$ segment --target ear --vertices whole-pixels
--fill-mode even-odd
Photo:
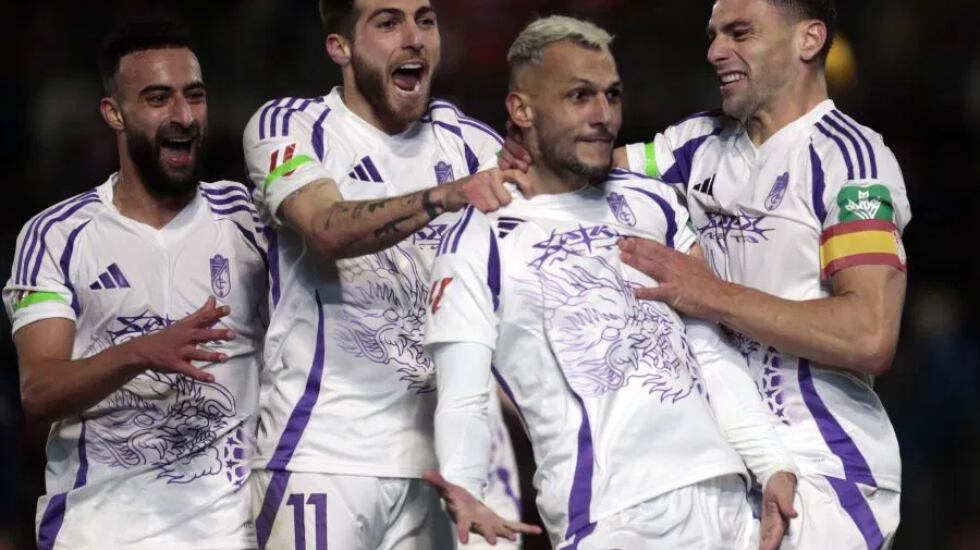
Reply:
[[[828,36],[826,24],[818,20],[809,20],[801,23],[802,27],[799,41],[800,47],[799,53],[801,58],[804,62],[810,62],[817,58],[826,43]]]
[[[331,34],[327,36],[325,45],[328,55],[334,63],[340,66],[346,66],[350,61],[352,56],[351,51],[351,46],[348,40],[344,37],[338,34]]]
[[[515,125],[522,129],[529,129],[533,124],[534,115],[533,110],[530,104],[529,98],[526,94],[516,91],[510,91],[505,100],[505,104],[508,112],[509,118]]]
[[[100,112],[105,122],[115,131],[122,131],[125,127],[125,122],[118,104],[114,98],[110,97],[104,97],[100,102]]]

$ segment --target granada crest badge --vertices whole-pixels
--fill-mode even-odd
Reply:
[[[789,173],[787,172],[777,178],[765,202],[765,206],[767,210],[772,211],[779,207],[783,201],[789,184]]]
[[[455,180],[453,166],[443,161],[441,161],[433,167],[436,176],[437,184],[441,185]]]
[[[624,224],[632,227],[636,225],[637,221],[635,215],[624,196],[618,193],[610,192],[606,198],[609,206],[618,221]]]
[[[211,287],[215,296],[219,298],[225,298],[230,294],[231,288],[230,263],[228,259],[219,254],[212,257],[210,262]]]

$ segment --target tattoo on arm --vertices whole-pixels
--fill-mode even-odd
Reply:
[[[381,238],[396,234],[402,231],[398,228],[398,224],[411,219],[413,215],[407,215],[397,219],[386,223],[376,230],[374,233],[375,238]]]

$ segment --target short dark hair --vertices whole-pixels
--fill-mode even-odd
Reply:
[[[770,3],[786,10],[799,21],[812,19],[821,21],[827,27],[827,38],[818,58],[825,63],[832,47],[837,28],[837,13],[834,0],[766,0]]]
[[[321,20],[325,31],[328,35],[333,34],[337,34],[349,38],[353,37],[356,22],[358,15],[358,11],[355,5],[357,0],[319,0],[319,11]]]
[[[157,22],[132,22],[119,26],[103,40],[98,57],[98,67],[106,95],[113,95],[117,90],[116,76],[122,58],[130,53],[155,49],[184,48],[191,48],[190,34],[185,27],[170,21],[161,21]]]

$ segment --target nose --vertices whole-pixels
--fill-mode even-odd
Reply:
[[[172,103],[170,115],[171,121],[184,127],[187,127],[193,124],[194,120],[193,112],[191,106],[185,97],[178,94]]]
[[[404,48],[419,51],[423,48],[422,31],[416,22],[409,20],[403,27],[403,35],[402,40]]]
[[[595,95],[596,99],[593,103],[593,107],[591,111],[590,124],[597,126],[609,124],[612,119],[612,108],[608,98],[604,93],[599,93]]]
[[[710,42],[707,52],[707,60],[711,65],[716,66],[726,61],[730,54],[730,48],[723,36],[718,36]]]

